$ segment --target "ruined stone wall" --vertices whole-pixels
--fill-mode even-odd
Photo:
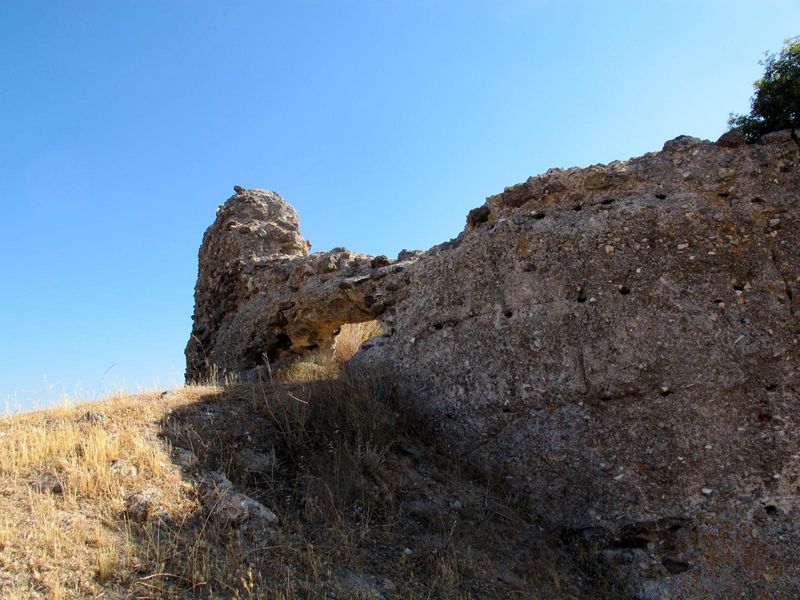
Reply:
[[[355,253],[343,248],[309,255],[310,244],[300,235],[298,218],[293,208],[276,193],[262,190],[240,190],[221,206],[214,223],[205,233],[199,256],[199,273],[195,293],[194,327],[186,350],[188,382],[226,374],[246,374],[258,367],[286,356],[331,346],[341,325],[372,320],[399,298],[405,267],[417,257],[413,252],[397,261]]]
[[[771,135],[764,144],[746,146],[728,138],[718,145],[683,136],[666,144],[662,152],[586,169],[553,170],[504,191],[469,213],[466,229],[454,240],[397,262],[339,251],[307,256],[301,242],[290,245],[292,254],[262,256],[259,251],[206,253],[209,247],[227,248],[243,218],[241,209],[278,197],[254,190],[230,199],[205,237],[196,297],[195,334],[187,352],[189,376],[202,375],[213,362],[230,371],[247,371],[265,357],[326,345],[341,323],[380,317],[389,332],[353,359],[362,364],[387,363],[395,373],[403,401],[443,446],[486,471],[506,477],[511,490],[528,499],[531,517],[560,528],[594,532],[607,547],[607,559],[632,564],[648,597],[797,597],[800,592],[800,436],[800,148],[787,132]],[[269,210],[262,208],[258,220],[268,221]]]

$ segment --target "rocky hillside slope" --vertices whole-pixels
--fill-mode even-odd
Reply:
[[[620,598],[627,590],[617,582],[613,566],[593,560],[587,550],[591,545],[579,535],[560,540],[549,535],[506,495],[500,481],[483,479],[422,441],[398,411],[390,382],[378,374],[343,370],[330,354],[317,353],[273,372],[271,381],[222,387],[198,386],[134,396],[121,395],[99,402],[0,418],[0,597],[11,599],[135,598],[139,599],[234,598],[375,600],[395,598]]]
[[[395,260],[356,254],[343,249],[309,255],[293,209],[274,193],[245,189],[224,203],[201,248],[193,334],[186,352],[189,379],[222,373],[254,375],[267,364],[334,344],[340,325],[378,318],[387,332],[356,355],[354,364],[392,371],[402,405],[441,447],[488,474],[501,474],[512,492],[527,500],[531,517],[558,531],[580,531],[596,540],[603,558],[627,568],[643,598],[797,597],[800,592],[800,525],[798,402],[800,394],[800,149],[790,132],[775,132],[753,146],[729,134],[715,144],[683,136],[666,143],[662,152],[586,169],[555,169],[504,191],[469,213],[465,230],[457,238],[423,253],[404,252]]]

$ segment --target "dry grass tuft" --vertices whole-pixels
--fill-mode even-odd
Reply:
[[[340,362],[344,362],[353,356],[364,342],[383,333],[383,328],[379,321],[373,320],[360,323],[350,324],[343,325],[340,332],[336,338],[335,353],[336,359]]]

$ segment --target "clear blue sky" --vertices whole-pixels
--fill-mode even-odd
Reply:
[[[683,133],[714,139],[724,131],[728,112],[746,112],[763,52],[800,33],[800,1],[598,1],[492,0],[154,1],[142,0],[0,1],[0,198],[3,207],[0,251],[0,409],[7,398],[24,407],[55,401],[62,393],[92,399],[112,386],[141,387],[168,386],[183,380],[183,348],[189,334],[197,251],[203,232],[235,183],[277,190],[299,210],[304,234],[319,251],[343,244],[358,251],[394,255],[402,248],[426,248],[457,235],[467,212],[489,195],[547,169],[622,159],[660,148],[664,141]]]

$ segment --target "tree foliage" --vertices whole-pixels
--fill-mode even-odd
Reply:
[[[779,54],[767,53],[761,63],[765,68],[763,77],[755,82],[755,94],[751,101],[750,115],[731,115],[728,122],[729,126],[741,129],[748,141],[754,142],[763,134],[782,129],[800,128],[800,36],[786,40]]]

